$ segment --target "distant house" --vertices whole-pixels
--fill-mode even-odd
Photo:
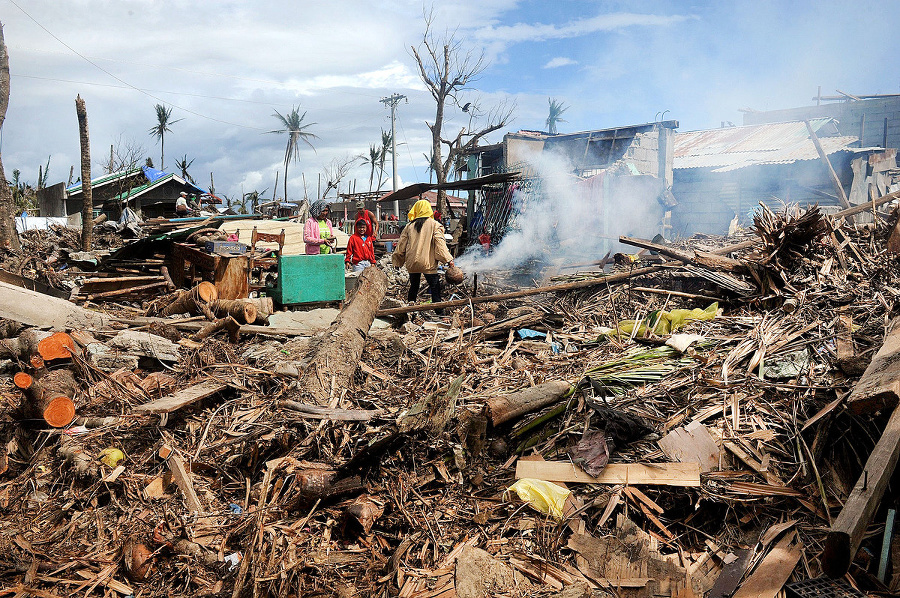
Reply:
[[[675,134],[672,194],[679,204],[673,209],[672,236],[688,236],[696,232],[720,234],[726,232],[733,218],[747,225],[760,202],[775,209],[788,202],[804,206],[814,203],[837,210],[840,206],[836,189],[827,167],[821,159],[804,121],[793,121],[685,132]],[[809,121],[851,204],[864,203],[870,199],[870,191],[880,197],[896,184],[896,150],[876,147],[859,147],[858,137],[843,134],[833,118],[817,118]]]
[[[91,181],[92,202],[95,215],[104,213],[111,219],[118,219],[125,207],[131,207],[141,218],[175,217],[175,203],[181,192],[185,192],[193,201],[205,204],[220,204],[221,200],[204,189],[189,182],[177,175],[147,167],[141,167],[97,177]],[[38,197],[41,215],[62,217],[80,214],[83,206],[83,191],[81,183],[66,187],[64,182],[39,190]]]

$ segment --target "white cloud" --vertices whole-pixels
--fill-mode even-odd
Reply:
[[[625,13],[599,15],[591,18],[575,20],[563,25],[517,23],[513,25],[491,26],[478,29],[475,34],[479,39],[495,43],[502,42],[509,43],[534,42],[577,37],[603,31],[608,31],[637,26],[668,26],[680,23],[693,17],[677,15],[668,16]]]
[[[577,64],[577,61],[567,57],[554,57],[543,66],[544,69],[549,69],[556,68],[564,66],[573,65]]]

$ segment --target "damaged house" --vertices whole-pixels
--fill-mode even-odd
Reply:
[[[826,212],[840,209],[845,200],[850,205],[858,205],[899,188],[900,174],[896,166],[896,150],[877,147],[859,147],[859,137],[843,134],[837,120],[827,117],[807,121],[828,160],[825,164],[804,121],[780,122],[677,133],[674,140],[674,181],[672,191],[679,205],[672,212],[673,237],[686,237],[696,232],[725,233],[732,221],[745,225],[752,220],[752,215],[761,202],[776,210],[785,203],[804,205],[819,204]],[[839,182],[842,198],[831,174],[832,169]]]
[[[118,220],[124,208],[129,207],[141,218],[170,217],[175,216],[175,202],[182,191],[201,203],[219,204],[221,200],[214,195],[177,175],[145,166],[97,177],[90,182],[95,215],[106,214],[111,220]],[[83,203],[83,195],[81,182],[68,186],[61,182],[39,191],[38,197],[41,216],[53,217],[80,216]]]

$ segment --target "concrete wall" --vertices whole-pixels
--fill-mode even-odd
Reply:
[[[883,98],[823,104],[819,106],[812,106],[762,112],[744,113],[744,125],[801,120],[820,117],[830,117],[838,120],[838,130],[843,135],[862,136],[862,147],[883,147],[884,139],[885,119],[887,119],[887,148],[900,147],[900,97]]]

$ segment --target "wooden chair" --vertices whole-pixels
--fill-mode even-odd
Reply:
[[[262,289],[266,286],[264,281],[267,271],[277,268],[278,260],[282,253],[285,240],[285,229],[281,230],[280,234],[261,233],[254,227],[251,234],[250,251],[248,257],[248,275],[251,281],[249,285],[251,291]],[[275,252],[275,257],[262,257],[273,250],[265,250],[258,253],[256,248],[257,242],[272,243],[278,243],[278,248]],[[259,269],[258,283],[252,283],[253,273],[255,269]]]

